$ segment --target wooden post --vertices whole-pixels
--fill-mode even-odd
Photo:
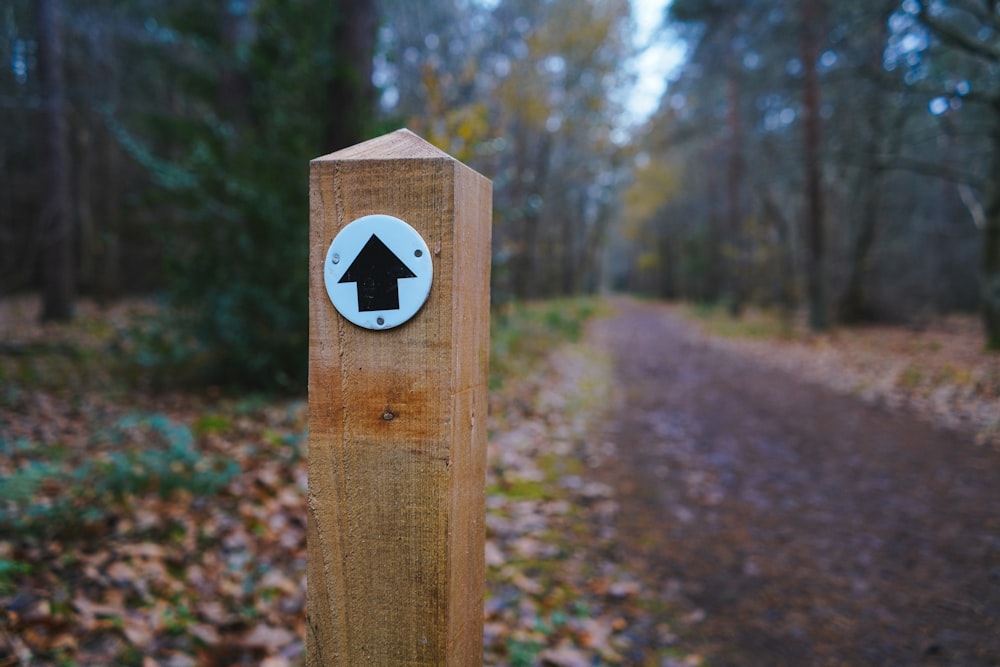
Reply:
[[[311,161],[310,184],[310,303],[308,505],[307,665],[318,667],[374,665],[467,667],[482,664],[485,514],[485,479],[489,314],[489,280],[492,188],[491,181],[404,129]],[[337,312],[323,284],[328,249],[340,230],[357,218],[381,213],[405,221],[421,235],[433,257],[433,279],[427,301],[411,320],[391,329],[373,330],[353,324]]]

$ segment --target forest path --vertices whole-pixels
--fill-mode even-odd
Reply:
[[[936,429],[908,416],[875,408],[705,343],[694,328],[659,306],[621,300],[615,316],[598,322],[592,331],[593,342],[615,355],[622,403],[603,436],[618,449],[614,462],[601,472],[618,493],[620,554],[668,603],[690,611],[678,642],[685,649],[699,651],[714,667],[757,665],[1000,665],[1000,452],[972,444],[971,437]]]

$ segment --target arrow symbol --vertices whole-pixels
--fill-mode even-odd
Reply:
[[[372,235],[338,282],[339,284],[356,283],[358,302],[359,312],[399,309],[398,280],[417,277],[376,235]]]

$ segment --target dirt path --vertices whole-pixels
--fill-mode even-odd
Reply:
[[[968,436],[937,430],[911,417],[885,412],[700,342],[694,330],[659,307],[622,302],[617,317],[598,323],[594,339],[615,354],[624,405],[605,435],[617,448],[617,463],[603,471],[619,491],[621,554],[668,600],[691,611],[677,641],[685,648],[700,651],[714,667],[733,665],[1000,665],[1000,453],[972,445]]]

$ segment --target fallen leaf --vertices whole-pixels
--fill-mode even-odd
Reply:
[[[218,644],[220,640],[220,636],[216,628],[213,626],[202,623],[198,623],[191,626],[188,631],[195,637],[207,645],[212,646]]]
[[[487,566],[499,566],[503,565],[506,559],[503,553],[494,540],[487,540],[485,544],[485,562]]]
[[[259,583],[260,590],[277,590],[287,595],[292,595],[298,592],[298,587],[295,581],[286,576],[281,570],[273,569],[263,576]]]
[[[617,598],[622,598],[636,595],[641,592],[641,586],[638,582],[632,581],[618,581],[610,584],[608,588],[608,594]]]
[[[239,644],[244,647],[261,649],[271,651],[275,651],[291,643],[297,639],[295,634],[283,628],[276,627],[261,623],[257,625],[240,639]]]
[[[130,643],[134,646],[141,649],[146,648],[152,641],[154,637],[154,633],[149,623],[145,618],[133,614],[129,614],[122,619],[122,630]]]
[[[260,667],[290,667],[291,663],[289,660],[283,657],[269,657],[260,662]]]
[[[542,664],[554,667],[589,667],[592,663],[590,656],[585,652],[575,648],[569,647],[557,647],[559,648],[548,649],[544,651],[538,656]]]
[[[209,600],[207,601],[199,601],[195,608],[199,616],[209,622],[217,626],[223,626],[231,620],[231,615],[219,601],[215,600]]]
[[[154,559],[163,559],[166,555],[166,550],[163,545],[147,542],[129,544],[121,545],[117,550],[118,554],[139,558]]]
[[[53,650],[58,650],[75,651],[78,647],[77,639],[71,634],[67,633],[63,633],[56,636],[51,642],[50,647]]]

